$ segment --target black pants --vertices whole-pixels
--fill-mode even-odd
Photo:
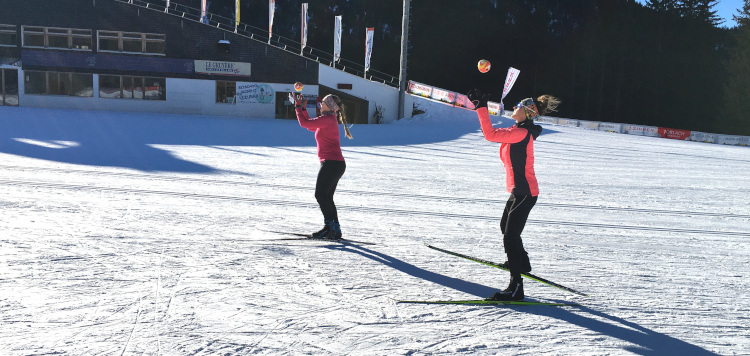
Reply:
[[[316,185],[315,197],[324,216],[324,220],[328,221],[332,220],[338,222],[337,210],[333,198],[338,182],[343,175],[346,169],[346,165],[344,161],[326,160],[321,163]]]
[[[504,236],[504,247],[508,259],[511,275],[515,276],[519,275],[522,271],[526,272],[531,270],[528,255],[523,246],[521,235],[531,210],[537,201],[537,197],[528,195],[517,195],[511,194],[506,204],[501,221],[501,230]]]

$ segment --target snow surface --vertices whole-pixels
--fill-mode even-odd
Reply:
[[[505,260],[498,222],[507,196],[497,144],[484,141],[474,112],[419,100],[426,114],[389,125],[353,126],[354,141],[341,138],[348,167],[335,196],[345,237],[377,244],[361,246],[312,241],[293,241],[265,230],[313,232],[323,223],[313,194],[318,165],[313,135],[291,120],[255,119],[0,107],[0,355],[62,354],[67,355],[303,355],[612,355],[750,355],[750,152],[748,148],[625,135],[548,125],[536,144],[536,169],[542,193],[523,234],[535,274],[590,294],[586,298],[527,280],[527,300],[579,302],[583,307],[413,305],[394,302],[405,299],[477,299],[507,286],[508,273],[428,249],[423,242],[497,262]]]

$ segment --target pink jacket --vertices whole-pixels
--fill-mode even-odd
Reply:
[[[296,110],[296,115],[301,126],[311,131],[315,132],[315,137],[317,144],[317,148],[318,156],[321,162],[328,160],[345,161],[340,146],[340,135],[337,116],[334,114],[321,116],[311,119],[304,107],[298,107]]]
[[[538,196],[539,190],[534,170],[534,150],[533,145],[536,138],[541,133],[542,127],[528,120],[509,128],[500,128],[496,129],[492,126],[487,108],[479,108],[477,112],[483,134],[486,140],[494,142],[501,143],[500,152],[500,157],[505,167],[506,173],[506,189],[513,194]]]

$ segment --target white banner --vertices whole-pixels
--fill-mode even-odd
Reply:
[[[488,101],[487,104],[488,111],[490,115],[497,116],[501,115],[501,104],[499,103]]]
[[[431,98],[437,100],[451,104],[455,101],[456,97],[456,93],[436,88],[433,88]]]
[[[431,96],[433,88],[430,86],[423,84],[411,81],[409,81],[408,88],[409,93],[429,98]]]
[[[194,62],[196,73],[213,75],[218,74],[218,75],[241,76],[251,76],[251,63],[237,62],[195,60]]]
[[[272,36],[272,30],[274,18],[275,4],[275,0],[269,0],[269,44]]]
[[[688,139],[688,140],[692,141],[708,143],[716,143],[717,141],[717,134],[699,132],[695,131],[691,131],[691,135]]]
[[[623,129],[623,125],[622,124],[614,123],[600,123],[598,126],[598,130],[601,131],[611,132],[616,133],[622,133]]]
[[[369,71],[370,67],[370,60],[372,52],[374,33],[374,28],[367,28],[366,33],[366,45],[365,68],[365,72]]]
[[[341,52],[342,25],[342,16],[336,16],[335,19],[334,42],[334,62],[338,62],[340,60]]]
[[[503,101],[512,88],[521,71],[515,68],[511,67],[508,70],[504,86],[500,103],[501,112],[504,108]]]
[[[308,3],[304,3],[302,4],[301,25],[301,50],[303,50],[306,46],[308,30],[307,16],[308,8]]]

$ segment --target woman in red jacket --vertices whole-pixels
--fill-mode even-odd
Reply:
[[[340,145],[338,122],[343,123],[347,138],[352,139],[352,135],[349,131],[340,98],[334,95],[326,95],[321,102],[321,115],[312,120],[308,114],[306,108],[307,99],[303,104],[301,95],[290,94],[290,101],[294,102],[296,107],[296,115],[301,126],[315,133],[318,156],[321,163],[316,185],[315,196],[324,217],[324,228],[310,235],[313,238],[342,239],[342,234],[333,198],[338,182],[345,172],[346,166]]]
[[[523,246],[521,235],[530,212],[537,200],[539,191],[534,169],[534,142],[541,132],[543,127],[534,124],[534,119],[555,110],[560,100],[547,94],[535,99],[527,98],[517,104],[511,116],[517,123],[509,128],[494,128],[491,123],[485,101],[479,103],[477,112],[483,134],[488,141],[501,143],[500,156],[506,171],[506,187],[510,195],[504,210],[500,225],[503,235],[504,248],[508,259],[505,265],[510,271],[511,278],[508,288],[495,294],[487,300],[523,300],[524,294],[521,274],[532,271],[528,255]]]

